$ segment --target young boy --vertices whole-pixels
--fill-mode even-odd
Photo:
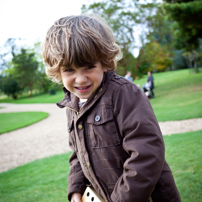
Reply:
[[[44,60],[47,66],[47,73],[55,82],[63,81],[65,97],[58,105],[60,108],[66,107],[67,119],[67,124],[69,135],[69,143],[74,152],[69,159],[70,167],[70,172],[68,178],[68,199],[72,202],[81,202],[82,195],[87,186],[92,187],[105,201],[112,202],[147,202],[151,197],[153,201],[164,202],[168,201],[177,202],[181,201],[170,169],[165,160],[165,151],[163,138],[157,121],[149,101],[142,91],[136,85],[122,77],[115,74],[116,62],[121,54],[119,46],[116,43],[112,31],[103,19],[84,15],[78,16],[70,16],[59,19],[48,31],[45,42],[43,44],[43,54]]]

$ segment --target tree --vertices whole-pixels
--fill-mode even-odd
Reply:
[[[119,64],[118,69],[117,67],[116,72],[120,75],[125,75],[127,71],[130,71],[132,74],[133,76],[135,73],[134,65],[136,60],[134,56],[133,57],[132,53],[128,52],[129,53],[125,55],[124,60],[125,61],[120,61]],[[120,64],[121,62],[121,66]]]
[[[151,64],[148,70],[156,72],[159,72],[164,71],[169,68],[172,62],[172,60],[170,56],[169,52],[166,48],[166,47],[161,46],[160,44],[154,41],[153,42],[147,43],[145,47],[144,48],[144,55],[145,61],[143,61]]]
[[[154,41],[160,44],[165,47],[169,45],[172,46],[173,38],[170,28],[173,23],[173,21],[171,21],[167,20],[167,14],[165,10],[166,9],[163,9],[162,5],[158,5],[157,9],[156,10],[156,14],[150,18],[149,24],[150,30],[150,31],[147,37],[150,42],[153,41]]]
[[[169,68],[170,69],[175,69],[177,66],[176,62],[176,51],[178,52],[180,51],[175,50],[174,45],[175,41],[171,30],[171,26],[173,25],[174,21],[168,20],[167,12],[166,11],[162,5],[158,5],[156,13],[150,20],[149,25],[151,27],[150,32],[147,37],[148,41],[150,41],[150,42],[146,44],[146,47],[150,47],[150,50],[147,48],[147,57],[153,58],[152,59],[152,64],[150,70],[158,71],[162,71]],[[180,60],[183,60],[182,56],[180,56]],[[150,52],[150,56],[149,57],[148,52]],[[178,55],[177,59],[179,59]]]
[[[16,44],[17,39],[9,38],[2,49],[0,56],[0,65],[2,76],[2,80],[5,84],[4,86],[8,92],[8,88],[13,88],[8,86],[12,83],[9,81],[15,81],[16,87],[20,87],[20,91],[16,91],[15,95],[16,99],[18,94],[23,90],[29,89],[31,98],[32,94],[33,88],[38,91],[43,92],[47,92],[53,87],[50,81],[45,72],[45,67],[43,61],[41,50],[41,42],[35,43],[33,47],[29,48],[22,48]],[[8,95],[8,93],[4,93]],[[57,86],[54,87],[57,88]]]
[[[195,49],[199,46],[199,38],[202,38],[202,22],[201,24],[202,18],[202,1],[196,0],[164,0],[165,3],[164,6],[168,14],[170,19],[176,22],[173,26],[173,32],[177,40],[176,47],[181,49],[185,48],[186,50],[191,51]]]
[[[154,15],[156,8],[156,1],[154,0],[150,3],[142,3],[138,0],[104,0],[100,2],[82,6],[82,12],[87,13],[95,13],[101,16],[106,19],[110,26],[113,30],[118,43],[123,51],[123,59],[119,61],[119,65],[126,70],[129,69],[128,63],[127,59],[130,58],[131,53],[137,45],[135,39],[135,35],[137,35],[134,28],[138,25],[145,26],[143,27],[148,27],[147,24],[150,16]],[[144,33],[140,33],[140,35],[146,37],[146,33],[145,28]],[[135,64],[133,70],[135,72]]]
[[[199,64],[202,65],[202,39],[199,39],[199,52],[198,50],[199,54]]]
[[[17,48],[16,43],[15,45],[16,40],[20,40],[21,39],[10,38],[9,37],[4,45],[5,46],[1,48],[0,57],[0,70],[2,71],[7,69],[8,67],[7,57],[10,57],[8,56],[12,57],[14,56]]]
[[[194,72],[196,73],[198,72],[198,68],[196,58],[199,57],[201,57],[200,53],[201,49],[200,44],[200,40],[202,37],[202,23],[201,25],[202,17],[202,1],[196,0],[163,0],[166,2],[164,6],[165,10],[166,9],[170,19],[174,20],[175,22],[172,27],[175,39],[175,46],[176,48],[184,50],[183,52],[185,52],[183,56],[187,59],[187,62],[189,68],[193,61],[194,63]],[[197,57],[195,55],[197,54]]]
[[[193,62],[194,64],[194,72],[197,73],[198,73],[198,68],[196,66],[196,60],[198,59],[199,55],[196,51],[192,51],[190,52],[188,51],[184,53],[181,55],[185,58],[186,58],[188,66],[190,69],[193,69]]]
[[[30,50],[35,53],[35,56],[38,63],[37,75],[37,79],[36,79],[35,83],[36,85],[34,86],[42,92],[45,93],[49,91],[52,87],[52,83],[48,77],[47,76],[45,70],[45,64],[44,66],[42,55],[41,42],[37,42],[36,44],[35,42],[33,49]]]
[[[30,97],[32,97],[32,95],[33,87],[37,79],[37,75],[38,63],[35,56],[35,53],[30,51],[23,48],[21,48],[20,53],[14,55],[14,56],[12,60],[12,66],[14,73],[16,81],[19,83],[20,87],[24,89],[26,87],[28,87],[30,92]]]
[[[12,76],[8,75],[6,76],[0,76],[0,87],[1,91],[5,93],[6,95],[11,96],[12,96],[13,99],[17,99],[19,93],[22,92],[22,88],[20,87],[18,83]]]

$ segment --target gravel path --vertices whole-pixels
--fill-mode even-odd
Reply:
[[[13,131],[0,135],[0,172],[2,172],[37,159],[39,159],[57,154],[64,153],[70,151],[68,144],[68,136],[66,128],[66,121],[65,108],[63,109],[58,108],[55,104],[16,104],[0,103],[0,113],[9,112],[32,111],[39,111],[48,112],[49,116],[45,119],[37,123],[31,125],[24,128]],[[193,131],[202,130],[202,117],[197,119],[193,119],[180,121],[160,122],[159,124],[162,131],[163,135],[167,135],[186,132]]]

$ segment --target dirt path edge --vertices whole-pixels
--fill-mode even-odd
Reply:
[[[49,113],[49,116],[41,121],[26,127],[0,135],[0,173],[35,160],[50,156],[57,154],[65,153],[71,150],[68,144],[68,133],[67,133],[65,109],[60,109],[54,104],[16,104],[0,103],[0,113],[10,112],[33,111],[41,111]],[[181,133],[193,131],[202,130],[202,118],[198,118],[194,119],[177,121],[160,122],[159,124],[163,135],[168,135]]]

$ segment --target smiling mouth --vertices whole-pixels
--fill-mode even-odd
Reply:
[[[84,87],[74,87],[79,90],[84,90],[89,88],[90,86],[91,85]]]
[[[91,86],[90,84],[89,86],[75,87],[76,90],[80,93],[86,93],[90,90]]]

